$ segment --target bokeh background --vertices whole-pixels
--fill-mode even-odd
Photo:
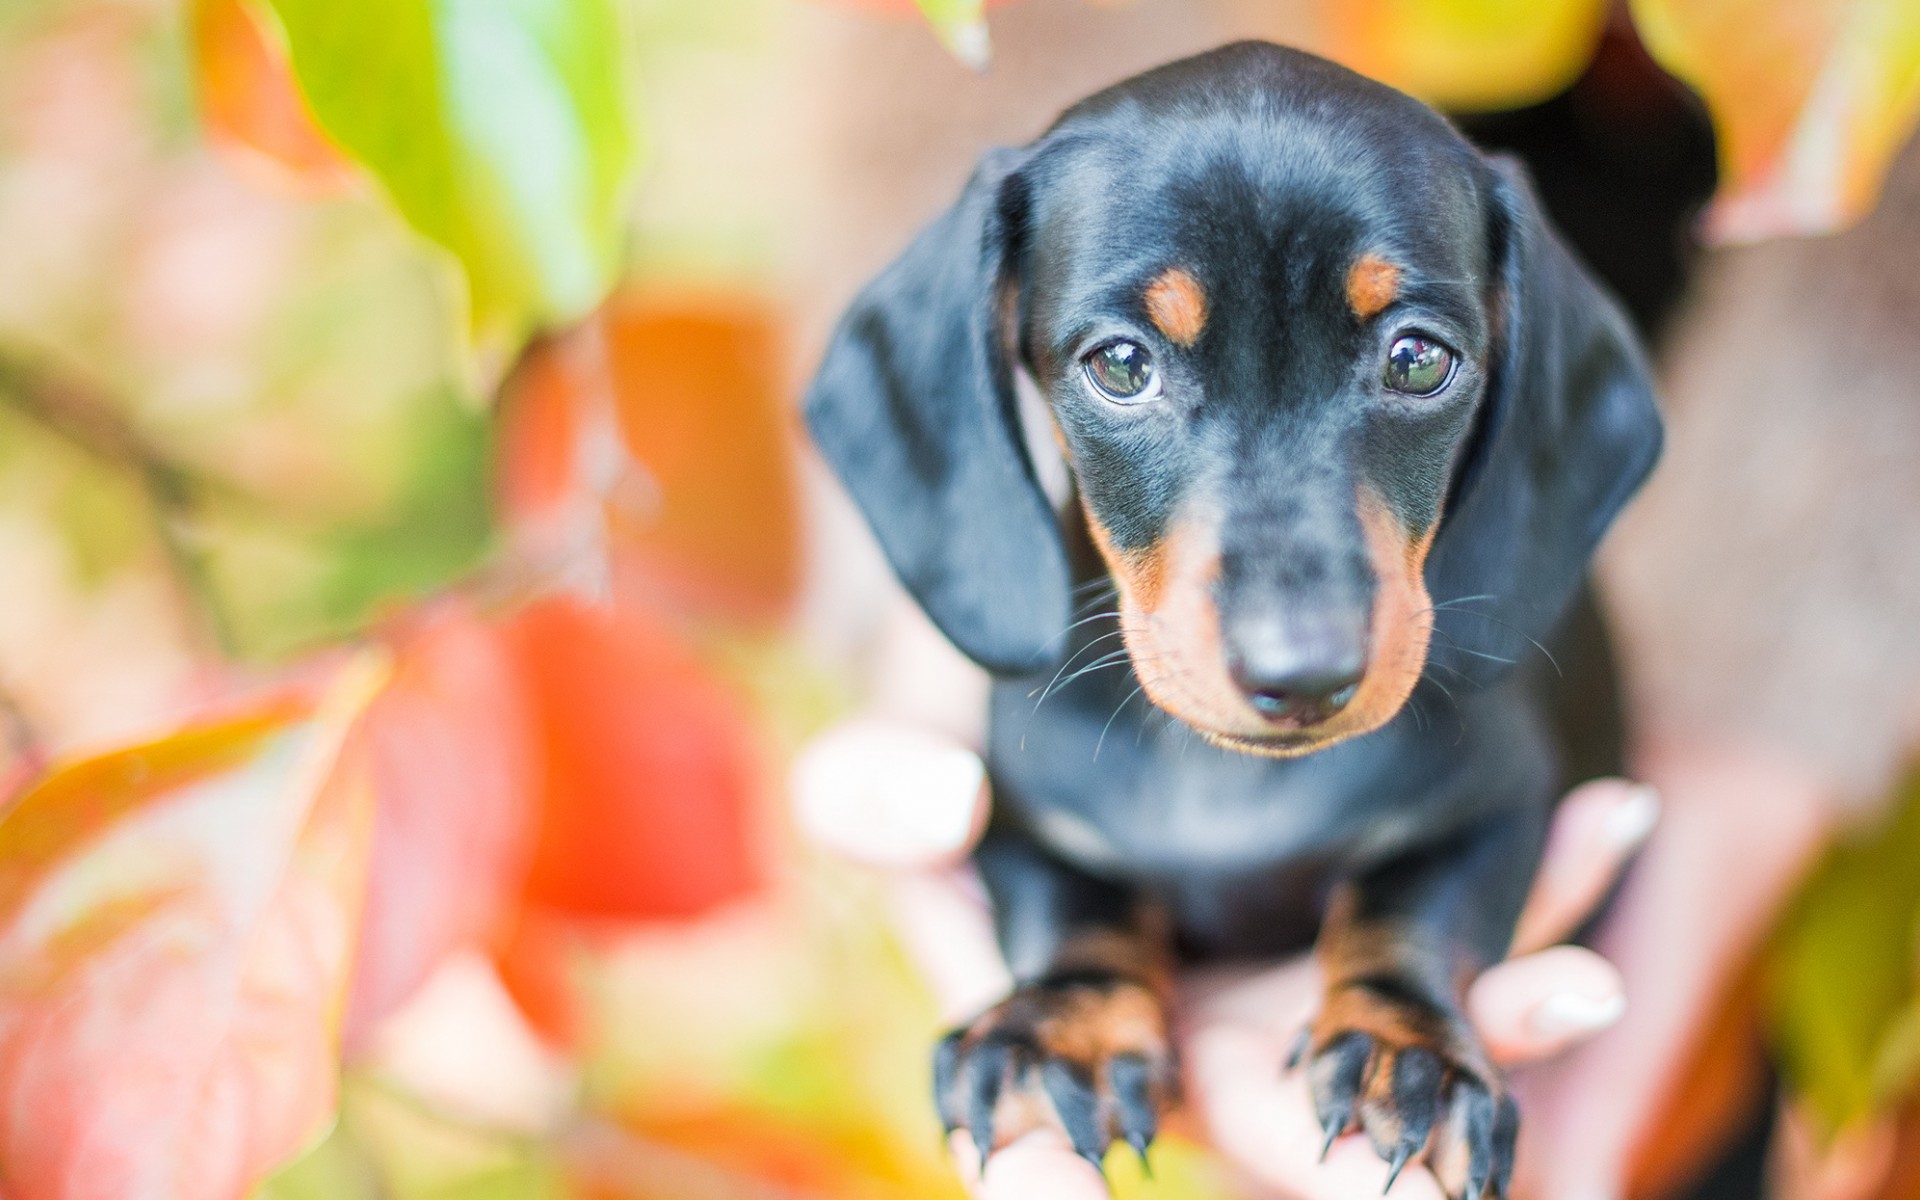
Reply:
[[[1723,745],[1808,783],[1836,849],[1808,848],[1727,965],[1728,987],[1662,1085],[1669,1110],[1707,1115],[1761,1102],[1764,1046],[1813,1145],[1801,1195],[1920,1195],[1913,1080],[1920,1063],[1920,788],[1904,782],[1920,718],[1920,160],[1920,8],[1907,0],[1032,0],[982,10],[966,1],[668,0],[6,0],[0,7],[0,922],[0,1192],[9,1197],[957,1198],[925,1094],[925,1053],[939,1018],[886,925],[881,880],[804,845],[786,817],[788,760],[813,732],[871,707],[947,723],[966,696],[926,696],[894,667],[901,601],[854,514],[803,448],[794,402],[838,309],[956,190],[982,149],[1033,137],[1065,103],[1138,69],[1243,36],[1314,48],[1448,108],[1493,142],[1519,147],[1658,340],[1673,430],[1668,465],[1608,547],[1603,570],[1649,742]],[[1221,1200],[1241,1193],[1202,1147],[1171,1140],[1151,1186],[1116,1162],[1119,1194]],[[1656,1196],[1736,1120],[1700,1117],[1646,1138],[1642,1192]]]

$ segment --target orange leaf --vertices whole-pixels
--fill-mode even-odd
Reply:
[[[359,742],[347,735],[378,683],[379,663],[360,657],[339,673],[317,705],[282,699],[249,714],[56,770],[0,820],[0,1182],[13,1200],[238,1197],[321,1130],[335,1102],[337,1029],[364,879],[372,793]]]
[[[1893,158],[1920,120],[1920,5],[1900,0],[1632,0],[1631,9],[1643,41],[1662,65],[1701,92],[1715,118],[1720,144],[1721,194],[1709,219],[1709,232],[1723,241],[1831,231],[1855,221],[1872,207]]]
[[[502,415],[499,491],[508,522],[526,535],[569,538],[565,524],[584,497],[605,504],[613,560],[644,575],[650,595],[666,596],[687,612],[769,620],[783,613],[797,590],[801,567],[793,420],[786,398],[778,324],[769,308],[738,296],[700,301],[619,302],[567,337],[531,347],[510,380]],[[589,479],[609,453],[618,460],[622,441],[628,462],[622,479]]]
[[[576,971],[584,957],[599,948],[600,934],[607,932],[531,901],[520,905],[494,946],[494,959],[501,982],[531,1026],[557,1047],[578,1047],[586,1031],[587,1012]]]
[[[514,662],[499,635],[464,608],[449,601],[429,613],[400,642],[394,678],[366,713],[366,731],[377,797],[367,895],[344,1032],[349,1049],[410,996],[446,954],[460,946],[488,944],[519,894],[531,848],[534,770],[529,711]]]
[[[353,171],[347,160],[329,143],[314,122],[293,79],[284,47],[264,27],[258,10],[244,0],[192,0],[192,38],[202,118],[213,143],[249,167],[264,168],[271,181],[308,194],[340,191],[353,180]]]
[[[704,303],[632,303],[614,308],[608,316],[608,334],[621,428],[630,450],[657,488],[659,508],[645,522],[626,532],[655,574],[694,612],[719,606],[742,616],[775,616],[792,600],[801,570],[791,411],[785,402],[781,369],[784,358],[773,313],[754,301],[736,298]]]
[[[573,915],[619,918],[694,916],[757,888],[761,876],[749,826],[761,776],[748,714],[670,634],[639,613],[607,611],[571,598],[553,598],[519,612],[507,628],[536,710],[545,767],[540,792],[538,831],[526,898]]]

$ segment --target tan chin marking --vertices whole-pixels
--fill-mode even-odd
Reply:
[[[1377,253],[1362,254],[1349,270],[1346,283],[1347,298],[1352,311],[1363,320],[1374,317],[1396,298],[1402,273],[1400,268]]]
[[[1205,293],[1193,275],[1181,268],[1168,268],[1147,287],[1143,298],[1149,316],[1159,330],[1177,345],[1189,348],[1197,341],[1205,326],[1208,309]]]
[[[1392,718],[1406,702],[1423,672],[1434,619],[1422,572],[1434,531],[1409,535],[1383,498],[1364,488],[1355,499],[1377,585],[1370,627],[1371,662],[1353,699],[1333,720],[1283,737],[1247,705],[1227,674],[1212,590],[1219,568],[1217,522],[1202,515],[1184,515],[1160,542],[1143,551],[1120,551],[1090,509],[1086,510],[1091,535],[1117,584],[1123,639],[1145,692],[1157,706],[1196,729],[1210,743],[1235,751],[1276,758],[1300,757],[1377,728]]]

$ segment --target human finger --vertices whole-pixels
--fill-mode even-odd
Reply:
[[[1547,947],[1569,936],[1583,924],[1604,899],[1627,862],[1647,840],[1659,821],[1661,808],[1658,793],[1649,786],[1614,778],[1592,780],[1573,789],[1557,808],[1539,870],[1513,939],[1513,953],[1522,954]]]
[[[792,774],[792,806],[799,830],[818,845],[852,860],[895,869],[944,867],[964,859],[984,829],[988,806],[986,774],[980,757],[958,741],[913,725],[876,718],[857,718],[839,724],[808,743],[796,759]]]

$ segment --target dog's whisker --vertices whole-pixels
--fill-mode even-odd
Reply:
[[[1091,640],[1076,650],[1063,662],[1047,685],[1042,689],[1037,689],[1039,696],[1035,706],[1036,710],[1059,685],[1062,677],[1080,657],[1096,646],[1115,637],[1122,636],[1121,631],[1115,630]],[[1029,692],[1030,697],[1036,693]]]
[[[1450,648],[1461,653],[1512,666],[1516,660],[1467,647],[1446,631],[1436,627],[1431,630],[1432,635],[1444,638]]]
[[[1557,661],[1544,645],[1520,628],[1498,617],[1485,613],[1476,612],[1469,609],[1458,609],[1453,610],[1463,615],[1476,617],[1493,622],[1517,634],[1541,652],[1553,667],[1557,675],[1564,679],[1564,673]]]
[[[1124,648],[1108,654],[1087,665],[1080,668],[1051,688],[1050,692],[1059,691],[1079,679],[1094,672],[1121,664],[1127,659],[1128,653]],[[1041,700],[1046,700],[1044,695]]]
[[[1136,684],[1133,690],[1119,703],[1103,728],[1099,738],[1093,756],[1093,761],[1097,762],[1107,734],[1113,723],[1129,703],[1144,690],[1144,684]]]
[[[1478,594],[1459,597],[1430,606],[1421,613],[1443,611],[1458,605],[1475,602],[1496,600],[1498,597],[1494,594]]]
[[[1059,632],[1047,640],[1045,648],[1050,649],[1057,643],[1068,637],[1075,629],[1092,622],[1108,618],[1117,618],[1121,616],[1120,609],[1108,609],[1085,616],[1073,621]]]

